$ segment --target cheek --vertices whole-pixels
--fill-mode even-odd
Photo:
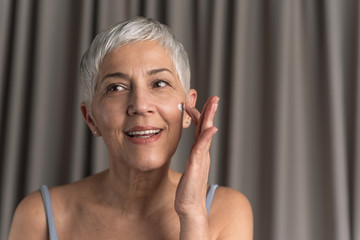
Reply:
[[[182,126],[183,106],[183,102],[180,100],[174,100],[172,101],[167,101],[160,105],[161,111],[164,115],[166,114],[168,121],[174,124],[175,123],[176,125],[174,126]]]
[[[182,115],[184,109],[184,105],[186,101],[186,95],[178,92],[176,92],[174,93],[167,94],[167,96],[163,96],[160,101],[162,106],[166,107],[166,108],[169,112],[173,112],[174,114],[178,114]]]
[[[114,128],[114,127],[122,125],[122,124],[124,120],[123,114],[120,114],[123,110],[120,105],[108,104],[101,104],[103,105],[96,106],[94,109],[94,115],[97,122],[99,126],[98,127],[102,130],[109,130]]]

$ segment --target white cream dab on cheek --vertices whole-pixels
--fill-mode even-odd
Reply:
[[[183,104],[182,103],[177,105],[179,110],[182,112],[183,110]]]

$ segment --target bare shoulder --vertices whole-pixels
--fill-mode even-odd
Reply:
[[[48,239],[48,229],[46,215],[41,193],[39,190],[30,194],[19,203],[14,214],[9,236],[9,240],[26,239]],[[90,189],[96,176],[91,176],[74,183],[49,188],[56,228],[62,229],[71,215],[75,211],[78,204],[83,199],[79,199],[79,196],[87,194],[81,194],[88,189]]]
[[[253,239],[253,215],[251,205],[248,199],[241,193],[233,189],[226,187],[219,187],[216,192],[214,197],[209,216],[209,221],[211,228],[213,227],[217,233],[217,239]]]
[[[214,197],[214,208],[217,209],[225,211],[230,213],[234,213],[235,211],[236,216],[239,216],[239,213],[244,214],[246,215],[251,214],[251,216],[247,216],[252,218],[252,214],[251,205],[248,199],[240,192],[228,187],[225,187],[219,186]]]
[[[40,190],[32,193],[23,199],[19,204],[16,209],[13,219],[10,231],[9,238],[10,240],[23,239],[47,239],[47,225],[45,211]]]

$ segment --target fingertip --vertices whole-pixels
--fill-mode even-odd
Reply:
[[[191,113],[191,109],[194,108],[187,102],[185,103],[184,104],[184,108],[185,112],[190,113]]]
[[[219,128],[213,127],[211,127],[207,129],[202,133],[203,135],[204,136],[210,140],[211,140],[213,136],[217,133],[218,129]]]
[[[212,101],[214,103],[218,103],[220,101],[220,97],[216,96],[212,96],[210,99],[210,101]]]
[[[191,108],[192,108],[187,102],[185,103],[184,104],[184,109],[186,113],[191,114]]]
[[[211,130],[212,130],[211,140],[218,131],[218,128],[214,127],[213,126]]]

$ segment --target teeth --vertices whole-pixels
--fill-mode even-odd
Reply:
[[[142,135],[155,134],[160,132],[160,129],[156,130],[152,130],[138,131],[128,132],[128,134],[132,136],[137,135]]]

